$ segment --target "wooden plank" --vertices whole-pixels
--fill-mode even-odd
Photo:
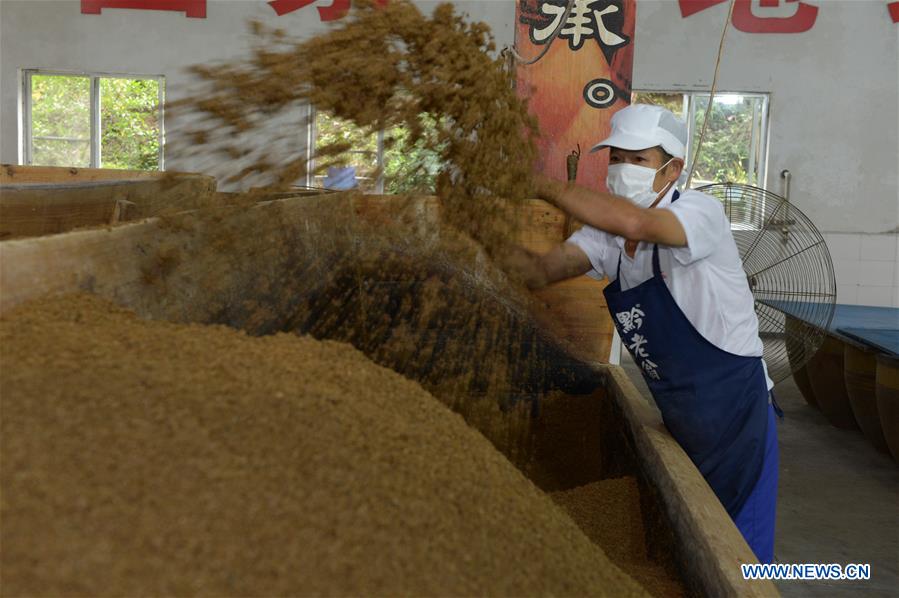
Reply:
[[[675,534],[680,553],[676,555],[689,587],[700,595],[711,596],[771,597],[780,595],[772,581],[745,581],[739,565],[758,562],[754,554],[713,492],[690,459],[666,429],[659,414],[640,394],[620,366],[605,365],[606,389],[621,413],[620,421],[626,422],[627,432],[632,441],[639,465],[656,489]]]
[[[83,227],[107,225],[111,223],[152,216],[170,208],[184,210],[196,208],[211,199],[215,191],[215,179],[200,175],[154,173],[161,176],[148,177],[138,180],[94,179],[47,183],[31,181],[0,184],[0,238],[14,238],[55,234]],[[127,205],[129,209],[122,213],[122,205]],[[25,178],[35,178],[33,172]]]
[[[0,184],[27,183],[65,183],[116,180],[134,180],[157,179],[167,176],[167,172],[154,171],[85,168],[39,166],[0,164]]]
[[[134,203],[126,199],[131,194],[121,184],[97,186],[66,188],[61,190],[49,189],[42,185],[12,186],[0,186],[0,239],[39,236],[59,233],[78,228],[111,224],[138,217],[139,211]],[[128,210],[122,211],[122,204],[132,207]]]
[[[221,243],[220,230],[200,228],[189,230],[164,225],[159,219],[153,218],[109,228],[74,231],[52,236],[1,241],[0,249],[0,314],[27,300],[43,295],[83,291],[93,292],[134,309],[140,316],[180,321],[209,322],[227,306],[233,307],[242,300],[265,300],[264,293],[278,277],[288,276],[304,263],[313,263],[307,274],[324,277],[327,273],[328,263],[316,263],[319,247],[330,246],[331,239],[320,228],[326,214],[335,222],[351,225],[353,219],[367,220],[373,204],[379,205],[378,211],[391,214],[393,218],[415,220],[423,226],[432,226],[437,222],[436,204],[433,200],[409,204],[406,199],[389,196],[381,198],[334,194],[281,200],[259,204],[256,209],[235,213],[231,219],[235,230],[253,230],[253,237],[242,239],[246,250],[230,255],[227,276],[221,274],[222,262],[216,243]],[[165,261],[179,259],[178,276],[166,277]],[[260,217],[256,210],[279,209],[275,217]],[[259,254],[267,254],[265,265],[259,263]],[[292,244],[269,240],[291,238]]]

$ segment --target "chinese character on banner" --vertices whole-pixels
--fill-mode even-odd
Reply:
[[[198,18],[206,18],[206,0],[81,0],[81,14],[100,14],[103,8],[150,10],[163,10],[184,12],[187,17]]]
[[[585,40],[594,39],[602,50],[607,62],[611,61],[617,48],[628,43],[628,37],[621,35],[623,26],[624,16],[621,9],[621,2],[612,0],[575,0],[571,12],[563,25],[562,20],[565,16],[568,0],[536,0],[535,4],[522,3],[522,11],[521,22],[528,25],[530,41],[536,45],[542,45],[548,42],[555,30],[561,26],[558,38],[567,40],[570,50],[575,51],[580,50]]]
[[[333,0],[329,6],[321,6],[317,7],[319,15],[321,21],[333,21],[341,19],[349,12],[351,5],[351,0]],[[316,2],[318,0],[273,0],[267,3],[274,9],[278,16],[284,15],[305,7]],[[388,0],[375,0],[375,6],[383,6],[387,4]]]
[[[530,65],[518,64],[516,68],[516,87],[519,95],[528,99],[530,110],[538,120],[541,137],[536,141],[542,164],[539,168],[542,174],[560,180],[567,179],[567,157],[576,146],[590,147],[608,133],[610,116],[630,102],[635,28],[636,0],[572,0],[570,13],[566,16],[569,0],[517,0],[516,7],[515,49],[526,60],[542,54],[538,61]],[[579,163],[577,181],[586,187],[605,191],[606,158],[598,154]]]
[[[817,17],[818,7],[799,0],[735,0],[732,21],[735,28],[746,33],[800,33],[812,29]],[[718,4],[726,2],[728,0],[679,0],[681,14],[685,18]]]

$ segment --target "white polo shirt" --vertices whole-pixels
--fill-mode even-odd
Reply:
[[[686,232],[687,247],[659,246],[659,261],[664,280],[678,306],[696,330],[716,347],[733,354],[754,357],[763,355],[763,346],[758,333],[759,324],[754,308],[754,302],[723,205],[718,199],[694,190],[684,191],[672,205],[673,188],[654,209],[667,209],[674,213]],[[615,279],[618,260],[621,255],[621,289],[627,290],[652,278],[652,243],[639,243],[633,259],[624,252],[625,239],[585,225],[566,241],[579,247],[587,256],[593,268],[589,275],[597,279]],[[768,378],[768,389],[773,387],[772,381]]]

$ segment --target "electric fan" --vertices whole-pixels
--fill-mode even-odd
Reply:
[[[836,299],[836,283],[831,256],[820,232],[802,212],[783,198],[760,188],[745,184],[722,183],[707,185],[696,189],[722,200],[754,299],[769,377],[776,383],[786,378],[805,365],[821,345],[834,314]]]

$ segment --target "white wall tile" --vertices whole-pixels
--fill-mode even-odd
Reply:
[[[825,240],[833,260],[860,260],[861,239],[861,235],[850,233],[845,234],[839,233],[826,233]]]
[[[837,285],[837,303],[850,305],[858,303],[858,285]]]
[[[892,305],[893,297],[893,287],[858,286],[858,304],[863,305],[888,307]]]
[[[892,306],[898,308],[899,308],[899,286],[895,286],[894,288],[893,286],[893,297]]]
[[[834,271],[838,285],[858,285],[859,281],[860,261],[856,260],[841,260],[835,259],[833,263],[834,265]]]
[[[899,238],[896,234],[881,234],[871,235],[867,234],[861,236],[860,256],[862,260],[887,261],[891,261],[895,260],[897,248],[897,238]]]
[[[859,264],[859,271],[858,284],[863,286],[882,287],[892,287],[894,284],[895,264],[891,262],[881,261],[861,261]]]

